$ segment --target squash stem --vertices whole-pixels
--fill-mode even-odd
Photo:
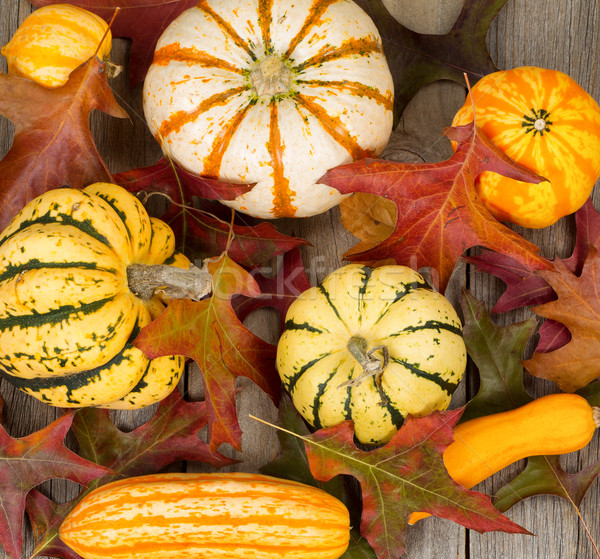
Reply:
[[[155,265],[133,264],[127,267],[127,276],[129,288],[135,295],[143,300],[148,300],[160,292],[170,298],[200,300],[212,291],[212,277],[209,272],[192,264],[188,269],[167,265]]]
[[[384,406],[389,402],[381,386],[381,378],[383,373],[389,362],[389,349],[385,346],[377,346],[369,350],[367,342],[365,339],[359,336],[352,336],[348,342],[347,347],[349,351],[362,367],[363,371],[358,377],[349,380],[339,385],[338,388],[350,386],[358,386],[368,378],[375,376],[375,383],[381,399],[380,405]],[[381,356],[374,355],[381,350]]]

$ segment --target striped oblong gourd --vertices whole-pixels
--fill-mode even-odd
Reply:
[[[102,60],[109,56],[112,43],[111,33],[106,22],[94,13],[79,7],[68,4],[55,4],[38,8],[24,20],[8,43],[2,48],[1,53],[7,60],[9,74],[30,79],[45,87],[53,88],[63,86],[67,81],[72,71],[95,55]]]
[[[176,252],[174,235],[168,224],[149,216],[140,201],[118,185],[97,182],[82,190],[63,188],[51,190],[34,199],[14,218],[0,235],[0,374],[18,388],[46,403],[62,407],[104,406],[130,408],[142,407],[162,399],[174,389],[183,370],[185,360],[180,356],[168,356],[150,360],[132,344],[137,333],[165,308],[159,294],[143,298],[131,290],[128,276],[131,265],[169,265],[186,269],[191,265],[186,257]]]
[[[349,513],[343,503],[320,489],[295,482],[258,474],[232,473],[167,473],[120,480],[96,489],[79,502],[61,525],[59,533],[61,540],[85,559],[141,559],[158,557],[162,559],[337,559],[345,552],[349,541]]]
[[[333,271],[320,285],[304,291],[290,307],[286,316],[285,329],[279,341],[277,351],[277,367],[283,383],[291,395],[294,405],[307,421],[316,428],[333,426],[345,420],[353,420],[356,438],[362,443],[373,444],[388,442],[407,415],[421,416],[446,408],[466,369],[466,353],[460,321],[454,308],[444,296],[432,290],[422,276],[408,267],[392,265],[374,268],[352,264]]]
[[[351,0],[202,0],[174,20],[159,39],[152,64],[145,79],[143,96],[144,112],[150,130],[170,157],[190,172],[235,183],[255,183],[251,191],[228,203],[236,209],[262,218],[303,217],[320,213],[339,203],[343,197],[334,189],[317,181],[330,168],[356,159],[379,154],[387,144],[392,127],[393,85],[377,28],[367,14]]]

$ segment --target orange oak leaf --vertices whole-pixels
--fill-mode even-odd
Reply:
[[[134,344],[152,359],[161,355],[178,354],[190,357],[199,365],[204,379],[206,398],[210,411],[209,428],[211,451],[215,451],[222,443],[229,443],[236,449],[241,450],[241,431],[237,418],[235,400],[237,377],[242,376],[249,378],[271,397],[274,402],[278,401],[281,383],[275,368],[275,347],[256,336],[241,323],[232,307],[231,300],[234,294],[256,297],[260,294],[260,289],[251,275],[227,256],[223,255],[217,260],[208,261],[208,270],[213,278],[213,292],[211,297],[197,302],[186,300],[174,300],[156,320],[141,330]]]
[[[477,196],[474,184],[475,179],[482,171],[493,171],[522,181],[541,182],[541,177],[515,163],[493,145],[481,131],[472,124],[446,129],[445,134],[460,145],[451,158],[439,163],[411,164],[380,160],[362,160],[330,170],[318,181],[338,189],[341,193],[368,192],[393,200],[398,208],[398,218],[394,230],[386,239],[367,251],[345,255],[347,259],[354,261],[380,261],[393,258],[397,263],[415,268],[428,267],[432,269],[432,280],[436,288],[443,292],[458,259],[468,248],[479,245],[511,256],[531,269],[548,269],[552,264],[539,254],[539,248],[493,218]]]
[[[571,335],[571,340],[565,345],[553,351],[541,353],[537,351],[531,359],[525,361],[524,366],[532,375],[554,381],[562,391],[573,392],[587,385],[600,375],[600,256],[595,246],[591,245],[580,275],[574,274],[561,259],[554,260],[554,270],[538,272],[557,294],[558,299],[531,308],[539,316],[559,322],[567,327]]]
[[[12,438],[0,425],[0,542],[7,556],[14,559],[20,558],[23,539],[23,526],[25,506],[27,494],[38,485],[50,479],[56,478],[69,479],[84,486],[93,480],[111,472],[108,468],[89,462],[66,448],[63,442],[73,420],[73,413],[67,413],[43,429],[21,438]]]
[[[463,411],[459,409],[448,412],[437,412],[421,418],[409,417],[387,445],[371,451],[363,451],[355,446],[352,422],[348,421],[333,427],[319,430],[306,438],[305,446],[312,474],[318,481],[327,481],[340,474],[352,475],[361,485],[363,507],[359,532],[369,543],[379,559],[399,558],[405,550],[405,534],[409,517],[412,511],[424,511],[455,521],[480,532],[500,530],[512,533],[529,533],[525,529],[512,522],[493,507],[490,498],[483,494],[467,490],[452,480],[444,466],[442,456],[445,449],[453,440],[452,429]]]
[[[96,59],[92,59],[75,70],[65,86],[54,89],[45,88],[28,79],[10,76],[0,72],[0,113],[15,124],[13,145],[0,164],[0,230],[4,228],[10,219],[32,199],[50,189],[66,185],[76,189],[97,181],[111,181],[111,174],[96,149],[89,125],[89,112],[96,108],[118,118],[126,118],[127,114],[116,101],[107,81],[103,63]]]

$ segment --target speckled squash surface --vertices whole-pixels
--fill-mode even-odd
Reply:
[[[60,528],[59,535],[63,541],[85,559],[336,559],[343,554],[349,543],[349,513],[343,503],[320,489],[294,482],[257,474],[233,473],[177,473],[151,475],[120,480],[96,489],[82,500],[67,517]]]
[[[375,269],[353,264],[341,268],[329,275],[321,284],[302,293],[289,309],[284,330],[278,344],[277,365],[283,384],[289,392],[296,407],[306,420],[317,428],[328,427],[346,420],[354,420],[355,435],[361,443],[372,444],[386,442],[391,438],[408,414],[420,416],[446,408],[465,371],[466,353],[460,320],[450,302],[442,295],[432,290],[421,275],[405,266],[383,266]],[[370,355],[368,367],[373,366],[372,374],[363,374],[366,370],[361,362],[365,353]],[[374,372],[380,363],[383,370]]]
[[[455,115],[453,125],[458,126],[472,121],[474,104],[476,123],[493,142],[510,157],[548,180],[538,184],[521,182],[490,172],[484,172],[477,178],[476,185],[478,193],[484,204],[497,219],[530,228],[541,228],[551,225],[563,216],[573,213],[585,203],[600,175],[600,108],[595,100],[569,76],[558,71],[534,67],[521,67],[489,74],[476,83],[462,108]]]
[[[107,24],[103,19],[89,11],[69,4],[54,4],[37,9],[24,20],[8,43],[2,48],[1,53],[7,59],[9,74],[27,78],[49,88],[60,87],[66,83],[72,71],[96,54],[101,60],[108,56],[111,50],[112,36]]]
[[[358,5],[350,0],[202,0],[173,21],[160,38],[144,84],[143,103],[148,126],[164,150],[171,158],[190,172],[235,183],[253,183],[255,188],[228,204],[236,209],[261,218],[302,217],[320,213],[339,203],[343,197],[336,190],[317,182],[329,168],[357,159],[379,154],[387,144],[392,127],[393,84],[376,26]]]
[[[143,301],[129,289],[127,271],[129,264],[170,264],[184,268],[190,267],[187,258],[176,252],[173,232],[167,224],[149,216],[141,203],[124,189],[114,184],[96,183],[82,190],[63,188],[51,190],[34,199],[14,218],[0,235],[0,374],[20,389],[46,403],[62,407],[80,407],[90,405],[111,405],[129,408],[141,407],[160,400],[173,390],[185,366],[182,356],[167,356],[150,361],[132,343],[140,329],[165,308],[159,295]]]

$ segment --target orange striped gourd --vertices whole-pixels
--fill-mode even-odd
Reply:
[[[73,70],[95,55],[102,59],[107,58],[110,52],[112,37],[107,24],[103,19],[89,11],[69,4],[55,4],[40,8],[27,17],[19,27],[8,44],[2,48],[1,53],[7,58],[9,74],[27,78],[49,88],[59,87],[65,84]]]
[[[365,12],[351,0],[201,0],[196,6],[184,12],[169,25],[158,42],[153,61],[145,80],[143,98],[145,116],[149,127],[167,154],[184,168],[194,173],[235,183],[255,183],[254,189],[228,204],[236,209],[262,218],[301,217],[320,213],[339,203],[342,197],[337,190],[317,182],[329,168],[360,158],[379,154],[387,143],[392,127],[393,85],[377,28]]]
[[[491,140],[511,158],[547,179],[539,184],[521,182],[489,171],[480,174],[476,181],[476,187],[481,200],[495,217],[502,221],[508,221],[525,227],[540,228],[551,225],[561,218],[576,211],[585,203],[600,175],[600,108],[595,100],[569,76],[559,71],[528,66],[489,74],[476,83],[466,101],[454,117],[453,125],[458,126],[472,121],[474,111],[476,123]]]
[[[172,559],[336,559],[344,553],[349,541],[349,513],[342,502],[319,489],[296,482],[258,474],[234,473],[166,473],[119,480],[96,489],[78,503],[61,525],[59,533],[61,540],[85,559],[136,559],[149,558]]]

